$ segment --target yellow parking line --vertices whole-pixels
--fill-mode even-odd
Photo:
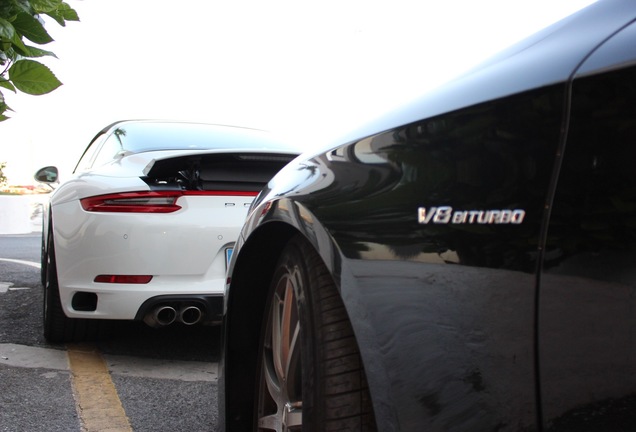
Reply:
[[[85,344],[67,345],[67,353],[69,361],[75,399],[80,420],[86,432],[132,432],[132,428],[126,415],[111,378],[105,362],[95,346]]]

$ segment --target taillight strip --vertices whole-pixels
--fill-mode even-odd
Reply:
[[[176,204],[179,197],[186,196],[232,196],[255,197],[259,192],[249,191],[217,190],[203,191],[196,190],[194,191],[151,191],[129,192],[101,195],[85,198],[80,200],[81,205],[84,210],[90,212],[113,212],[136,213],[172,213],[182,208]]]

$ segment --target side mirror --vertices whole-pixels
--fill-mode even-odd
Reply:
[[[48,166],[43,168],[42,168],[35,173],[34,178],[36,181],[48,184],[57,183],[58,181],[58,171],[57,167],[53,166]]]

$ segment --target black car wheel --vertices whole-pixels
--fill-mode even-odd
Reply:
[[[375,431],[375,424],[371,402],[358,348],[348,316],[338,292],[327,270],[316,252],[302,240],[298,238],[288,244],[277,266],[270,290],[261,339],[259,355],[260,362],[257,389],[256,425],[258,430],[291,431],[304,429],[317,431],[336,430]]]
[[[68,318],[65,314],[62,307],[60,298],[57,274],[57,267],[55,257],[55,248],[52,233],[49,229],[48,240],[48,244],[43,261],[47,262],[44,277],[43,325],[44,329],[44,336],[46,340],[53,343],[70,342],[80,342],[94,337],[98,334],[100,325],[98,320],[74,319]]]

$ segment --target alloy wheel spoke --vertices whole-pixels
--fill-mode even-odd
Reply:
[[[259,402],[261,409],[258,420],[259,429],[284,432],[291,430],[299,430],[302,425],[302,401],[295,400],[300,397],[298,377],[300,365],[300,327],[296,305],[293,281],[290,277],[285,277],[279,281],[275,291],[270,314],[270,326],[271,332],[268,336],[268,342],[263,353],[263,361],[261,373],[261,401]],[[276,412],[268,411],[264,410],[263,398],[269,398],[275,405]]]
[[[283,428],[280,416],[277,412],[276,414],[269,415],[258,418],[258,425],[259,429],[271,430],[278,432],[283,432]]]
[[[270,362],[265,361],[262,368],[262,372],[266,387],[269,395],[276,404],[278,406],[279,406],[285,403],[282,389],[280,380]]]
[[[299,330],[295,308],[295,298],[293,286],[288,279],[282,292],[282,298],[279,297],[279,305],[274,317],[273,339],[274,359],[274,364],[276,368],[276,372],[282,383],[287,383],[288,379],[289,368],[295,354],[294,350],[296,346],[297,335]]]

